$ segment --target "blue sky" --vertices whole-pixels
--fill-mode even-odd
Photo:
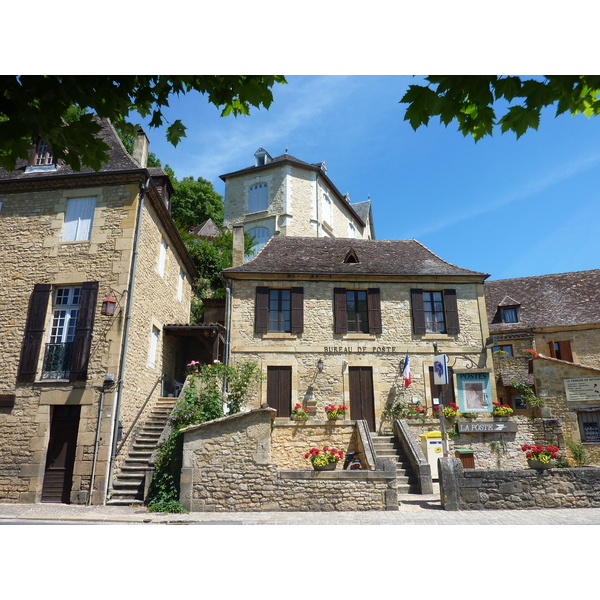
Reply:
[[[274,86],[274,101],[269,110],[253,110],[250,117],[220,117],[220,112],[199,95],[174,98],[166,115],[169,119],[181,118],[188,128],[187,137],[174,149],[159,130],[147,130],[151,142],[150,150],[175,170],[176,177],[201,176],[211,181],[218,192],[224,194],[224,184],[218,176],[253,164],[253,153],[262,145],[273,157],[286,152],[309,163],[325,160],[330,178],[342,193],[349,193],[353,203],[371,198],[377,239],[417,239],[442,258],[462,267],[491,274],[491,280],[599,268],[598,223],[600,156],[600,119],[564,115],[556,118],[552,110],[545,115],[538,131],[530,130],[517,141],[513,133],[496,134],[477,143],[457,132],[454,123],[447,128],[435,121],[415,132],[404,119],[404,105],[398,104],[409,84],[420,80],[409,76],[344,76],[288,76],[288,84]]]

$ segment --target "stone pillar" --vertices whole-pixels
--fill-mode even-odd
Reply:
[[[235,267],[242,265],[244,262],[244,227],[241,225],[235,225],[233,228],[233,243],[232,266]]]

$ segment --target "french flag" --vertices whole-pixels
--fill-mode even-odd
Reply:
[[[405,388],[409,387],[411,383],[411,376],[410,367],[409,356],[407,352],[404,363],[403,372],[404,382]]]

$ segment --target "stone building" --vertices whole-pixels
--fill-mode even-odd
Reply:
[[[494,362],[497,381],[498,398],[516,409],[517,414],[527,412],[519,391],[510,384],[515,381],[528,383],[545,402],[544,414],[562,420],[564,437],[583,441],[592,455],[600,459],[600,390],[600,367],[600,306],[596,300],[600,293],[600,270],[583,271],[512,279],[489,281],[484,286],[490,332],[494,347]],[[533,360],[526,350],[534,350],[540,357]]]
[[[311,408],[316,416],[324,417],[323,409],[328,403],[348,405],[350,419],[366,419],[372,432],[377,430],[384,408],[401,400],[430,406],[439,393],[433,383],[433,358],[436,351],[447,355],[451,384],[444,387],[445,401],[453,401],[461,392],[459,380],[464,375],[479,377],[488,382],[489,399],[494,395],[491,350],[484,346],[488,333],[482,284],[488,275],[455,266],[443,260],[415,240],[371,240],[367,239],[287,237],[272,237],[254,259],[222,272],[231,296],[229,356],[232,362],[242,359],[258,361],[266,377],[255,406],[265,403],[277,410],[277,417],[287,417],[296,403]],[[408,353],[413,384],[405,388],[402,370]]]
[[[352,204],[348,195],[340,193],[328,176],[325,162],[310,164],[286,154],[273,158],[261,147],[255,154],[255,165],[220,176],[225,183],[225,203],[224,226],[230,228],[236,225],[243,225],[245,231],[256,239],[255,255],[272,236],[333,237],[364,239],[375,239],[375,233],[370,200]]]
[[[0,501],[102,503],[111,485],[109,473],[115,474],[127,448],[116,456],[121,431],[126,433],[139,422],[140,414],[168,392],[168,385],[182,374],[184,359],[177,330],[166,332],[165,324],[187,323],[189,316],[192,278],[196,276],[195,268],[170,217],[171,184],[162,169],[146,168],[148,141],[143,131],[137,134],[133,156],[129,156],[109,121],[101,121],[101,135],[110,147],[110,158],[98,172],[84,167],[79,173],[53,160],[51,150],[40,141],[27,161],[20,162],[14,172],[0,171],[0,249],[1,253],[0,324],[2,356],[0,379]]]

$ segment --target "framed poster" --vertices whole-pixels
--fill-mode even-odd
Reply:
[[[490,374],[486,372],[470,372],[466,373],[456,373],[459,411],[465,413],[491,413],[493,409],[491,398],[490,385]]]

